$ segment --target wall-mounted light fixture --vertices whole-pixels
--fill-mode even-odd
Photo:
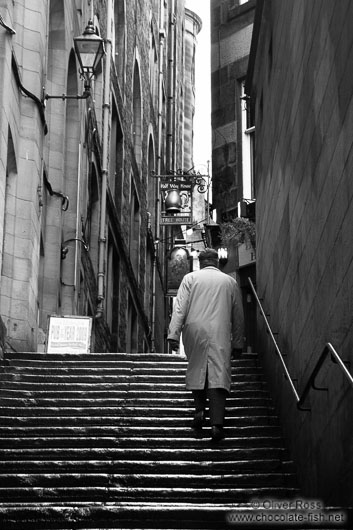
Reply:
[[[104,42],[102,38],[96,34],[92,20],[89,21],[82,35],[74,38],[74,47],[76,55],[80,65],[80,73],[84,81],[84,91],[82,95],[49,95],[43,90],[43,96],[42,103],[45,107],[47,99],[85,99],[89,97],[91,89],[91,80],[96,74],[99,65],[105,53]]]
[[[217,249],[219,261],[225,263],[228,259],[228,249],[224,247],[220,247]]]

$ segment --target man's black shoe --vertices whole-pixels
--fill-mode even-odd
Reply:
[[[221,426],[213,425],[212,428],[211,440],[214,442],[218,442],[222,440],[225,436],[223,426]]]
[[[192,425],[193,428],[199,430],[204,426],[206,422],[205,415],[205,410],[200,410],[202,411],[197,411],[194,416],[194,419]]]

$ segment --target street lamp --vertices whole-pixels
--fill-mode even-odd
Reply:
[[[91,88],[91,80],[96,74],[99,65],[105,53],[104,42],[102,38],[96,34],[92,20],[89,21],[82,35],[74,38],[74,47],[76,55],[80,65],[80,73],[84,80],[84,91],[82,95],[67,95],[63,94],[59,96],[54,95],[44,94],[42,102],[43,106],[45,106],[47,99],[85,99],[89,97]]]
[[[105,53],[104,44],[103,39],[96,34],[92,20],[89,20],[88,24],[85,29],[82,35],[74,38],[74,46],[77,57],[80,64],[82,74],[85,80],[89,82],[95,74],[102,59]]]

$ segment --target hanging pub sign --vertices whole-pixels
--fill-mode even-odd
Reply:
[[[161,225],[177,225],[192,224],[192,198],[193,186],[194,184],[192,179],[185,180],[181,178],[169,177],[163,177],[160,182],[161,202],[162,206],[161,215]]]
[[[192,271],[193,260],[186,249],[182,247],[174,247],[171,252],[171,253],[167,262],[167,294],[170,296],[176,296],[179,287],[184,276],[188,273]]]

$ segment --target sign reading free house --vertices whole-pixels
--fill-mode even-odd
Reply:
[[[47,353],[67,353],[71,354],[82,353],[89,353],[90,349],[92,322],[92,317],[68,316],[49,316],[49,329],[47,347]]]

